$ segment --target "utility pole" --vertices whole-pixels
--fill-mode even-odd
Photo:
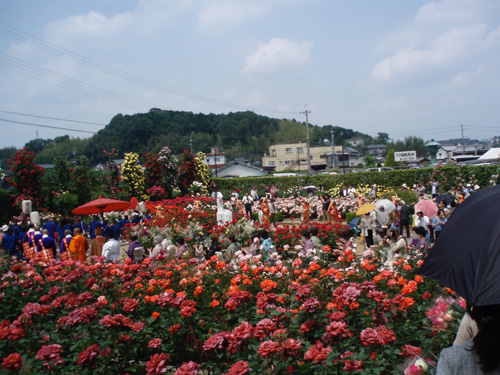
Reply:
[[[465,156],[465,144],[464,139],[463,126],[462,124],[460,125],[461,129],[462,143],[463,156],[464,154]]]
[[[192,142],[192,135],[191,133],[189,141],[191,155],[193,153]]]
[[[307,110],[307,107],[304,112],[300,112],[304,114],[305,114],[306,121],[306,125],[307,143],[307,155],[308,169],[307,173],[310,174],[311,172],[310,150],[310,146],[309,129],[308,116],[311,111]]]

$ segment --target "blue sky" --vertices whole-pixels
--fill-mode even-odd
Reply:
[[[496,0],[441,0],[432,2],[391,0],[367,1],[305,0],[94,0],[23,0],[9,1],[1,0],[0,9],[0,147],[21,145],[34,137],[49,138],[65,134],[84,138],[103,127],[116,113],[129,114],[148,111],[151,107],[206,113],[222,113],[249,110],[272,117],[303,119],[304,104],[312,112],[308,120],[315,125],[338,125],[373,135],[385,131],[395,140],[413,134],[428,139],[459,138],[462,123],[465,137],[483,139],[500,134],[500,2]],[[74,129],[81,132],[46,128],[34,124]],[[80,121],[85,123],[62,121],[42,117]]]

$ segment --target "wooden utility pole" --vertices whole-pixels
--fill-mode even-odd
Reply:
[[[308,114],[312,112],[308,110],[307,111],[307,107],[304,112],[300,112],[304,114],[305,114],[306,122],[306,128],[307,140],[306,138],[307,143],[306,148],[307,146],[307,161],[308,169],[307,173],[310,174],[311,172],[310,150],[310,142],[309,131]]]

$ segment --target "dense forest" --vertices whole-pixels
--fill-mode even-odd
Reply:
[[[176,154],[180,154],[184,148],[189,148],[191,141],[194,154],[199,151],[209,153],[212,146],[217,146],[225,150],[229,158],[242,157],[259,162],[271,144],[306,141],[306,124],[295,120],[277,119],[259,115],[249,111],[224,114],[195,114],[191,112],[170,111],[153,108],[149,112],[130,115],[116,114],[106,127],[88,139],[71,138],[67,135],[50,139],[35,139],[26,143],[25,147],[36,153],[36,162],[40,164],[51,163],[58,157],[70,161],[85,155],[91,165],[105,161],[107,157],[102,151],[115,148],[120,159],[127,152],[136,152],[142,155],[146,150],[157,152],[166,145]],[[324,140],[330,140],[332,127],[335,135],[334,143],[339,144],[346,139],[354,137],[362,138],[368,144],[388,142],[388,134],[379,133],[379,137],[375,138],[352,130],[336,126],[324,126],[310,125],[310,146],[318,146],[324,144]],[[15,148],[5,148],[0,150],[0,159],[4,168],[8,167],[6,161],[14,156]]]

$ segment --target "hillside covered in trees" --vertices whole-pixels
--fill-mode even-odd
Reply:
[[[194,154],[199,151],[209,153],[212,146],[218,146],[226,151],[230,159],[238,156],[247,158],[251,161],[260,160],[271,144],[306,141],[306,124],[295,120],[277,119],[259,115],[249,111],[224,114],[195,114],[191,112],[170,111],[153,108],[147,113],[128,115],[116,114],[106,127],[100,130],[90,138],[84,139],[61,136],[52,140],[34,139],[24,145],[37,154],[35,161],[39,163],[52,163],[57,156],[69,160],[77,159],[81,156],[87,157],[91,165],[105,161],[106,157],[102,150],[116,149],[119,159],[127,152],[136,152],[142,155],[146,150],[157,152],[166,145],[176,154],[180,154],[184,148],[189,148],[191,139]],[[367,144],[388,142],[388,134],[380,133],[378,139],[352,130],[334,126],[335,137],[334,143],[341,144],[341,130],[345,139],[355,137],[362,138]],[[310,130],[311,146],[319,146],[325,139],[330,140],[332,127],[311,125]],[[8,158],[16,149],[8,148],[0,150],[1,158]]]

